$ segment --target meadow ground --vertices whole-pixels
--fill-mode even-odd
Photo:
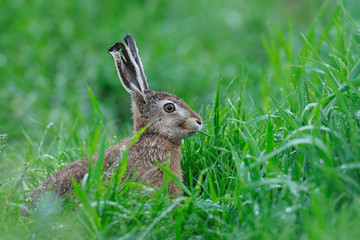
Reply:
[[[134,1],[122,4],[117,1],[94,1],[54,1],[1,1],[0,10],[0,239],[305,239],[357,239],[360,234],[360,108],[360,7],[356,0],[332,1],[228,1]],[[104,149],[131,134],[129,97],[118,80],[108,48],[128,31],[135,36],[151,89],[173,92],[200,112],[205,125],[201,133],[185,140],[183,147],[184,197],[169,200],[166,186],[157,190],[131,181],[119,186],[125,165],[120,163],[119,171],[107,182],[101,175],[99,166],[94,167],[87,184],[76,186],[76,198],[66,203],[42,201],[39,209],[24,217],[19,213],[31,191],[55,171],[72,161]],[[165,182],[174,177],[166,173]]]

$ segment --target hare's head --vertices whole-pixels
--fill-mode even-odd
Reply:
[[[134,122],[134,130],[137,131],[149,124],[151,124],[148,131],[156,134],[160,134],[167,137],[177,139],[183,139],[191,135],[196,132],[201,130],[202,124],[201,117],[196,113],[183,101],[174,95],[165,92],[149,91],[148,85],[135,41],[131,35],[127,34],[124,39],[126,43],[118,42],[109,49],[109,53],[113,56],[118,74],[122,84],[127,91],[132,95],[132,107]]]

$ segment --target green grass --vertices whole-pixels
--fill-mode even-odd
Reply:
[[[83,13],[75,11],[83,5],[63,5],[55,1],[59,14],[53,8],[47,12],[36,3],[36,14],[45,13],[37,18],[28,17],[24,12],[23,19],[35,19],[28,31],[36,27],[46,32],[49,27],[35,24],[41,18],[52,20],[62,33],[55,32],[45,39],[29,38],[35,49],[28,49],[16,60],[10,57],[2,75],[0,94],[5,97],[0,106],[2,110],[0,134],[0,239],[7,239],[283,239],[356,239],[360,234],[360,100],[360,47],[359,8],[356,1],[332,2],[325,3],[306,1],[295,9],[303,12],[288,22],[289,17],[270,12],[285,3],[277,0],[267,10],[251,4],[243,5],[252,11],[247,13],[233,0],[227,5],[201,1],[179,7],[164,2],[130,3],[124,7],[141,20],[122,25],[114,15],[123,13],[122,19],[129,19],[129,12],[117,9],[114,1],[102,9],[97,1],[87,5]],[[183,147],[184,196],[176,199],[168,199],[166,185],[158,190],[144,186],[129,179],[122,185],[118,184],[124,174],[127,158],[123,158],[108,182],[101,173],[101,164],[93,166],[88,177],[88,185],[81,183],[75,187],[76,197],[65,204],[43,201],[39,209],[26,216],[21,216],[19,212],[31,191],[56,170],[81,157],[99,152],[101,162],[104,149],[118,142],[121,135],[129,134],[129,122],[119,127],[114,121],[127,115],[127,101],[114,98],[119,95],[128,98],[117,79],[110,57],[93,50],[95,46],[105,49],[120,38],[118,31],[131,31],[138,35],[145,68],[151,88],[173,92],[194,104],[201,114],[205,125],[201,133],[185,140]],[[56,40],[58,35],[68,39],[69,52],[65,55],[62,44],[48,45],[47,41]],[[16,49],[21,40],[1,37],[1,43]],[[241,31],[236,25],[237,16],[231,9],[244,11]],[[188,40],[190,30],[182,30],[178,27],[184,22],[190,24],[195,38]],[[33,55],[38,62],[35,68],[26,69],[26,60]],[[62,15],[66,10],[70,16],[79,13],[78,17],[61,24]],[[185,52],[170,54],[170,50],[180,43]],[[97,27],[101,30],[90,39],[87,32]],[[240,32],[244,34],[244,47],[238,48]],[[230,27],[223,31],[225,16],[229,16]],[[173,177],[163,166],[167,184]],[[12,20],[14,29],[21,29],[20,20]],[[203,13],[199,17],[193,7],[202,7]],[[83,21],[88,16],[97,16],[100,20]],[[223,33],[222,46],[214,35]],[[181,67],[171,66],[171,61],[184,63]],[[0,58],[13,50],[3,48]],[[68,26],[71,21],[73,32],[67,36]],[[189,90],[188,85],[196,81],[200,81]],[[151,22],[147,28],[139,22]],[[105,12],[114,18],[104,18]],[[270,20],[263,26],[263,18]],[[253,29],[249,37],[244,33]],[[204,28],[210,23],[213,29]],[[120,29],[114,32],[114,25]]]

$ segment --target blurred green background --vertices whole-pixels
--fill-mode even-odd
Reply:
[[[24,132],[31,138],[39,138],[42,133],[35,121],[47,125],[51,122],[58,128],[70,130],[78,120],[79,132],[85,134],[91,115],[91,106],[87,90],[88,85],[100,103],[110,136],[128,134],[131,130],[131,123],[129,107],[130,99],[118,80],[111,56],[107,53],[107,49],[115,42],[120,41],[126,33],[131,33],[137,41],[145,70],[151,89],[172,92],[195,106],[197,110],[211,102],[219,80],[223,79],[225,85],[235,78],[238,78],[229,92],[229,97],[236,97],[238,92],[235,84],[246,77],[248,90],[254,99],[261,93],[261,84],[257,77],[268,60],[261,38],[266,37],[275,25],[282,32],[292,31],[296,37],[293,41],[295,45],[303,41],[300,36],[300,32],[307,31],[324,1],[320,0],[299,0],[250,1],[240,0],[218,1],[213,0],[183,1],[103,1],[95,0],[63,1],[44,1],[4,0],[0,4],[0,134],[6,133],[8,144],[17,143],[21,144],[27,141]],[[319,21],[331,19],[337,1],[328,1],[324,16]],[[360,8],[358,2],[354,0],[343,2],[348,11],[358,13]],[[270,75],[266,81],[269,87],[273,79]]]
[[[0,233],[5,239],[46,238],[87,238],[93,233],[86,221],[104,222],[94,230],[103,229],[99,236],[119,236],[132,239],[145,229],[154,229],[153,236],[171,236],[176,229],[178,239],[185,239],[187,235],[205,239],[241,235],[245,239],[267,239],[351,239],[359,235],[356,227],[359,223],[359,123],[358,98],[359,58],[360,32],[360,7],[359,0],[259,0],[251,1],[239,0],[217,1],[213,0],[179,1],[118,1],[80,0],[76,1],[2,0],[0,4],[0,210]],[[20,217],[18,211],[32,191],[47,177],[70,162],[95,152],[100,131],[99,116],[95,112],[88,93],[88,86],[100,104],[105,121],[106,147],[131,133],[130,97],[120,83],[111,57],[106,50],[127,33],[131,33],[135,37],[151,89],[171,92],[182,98],[202,114],[205,123],[204,132],[186,140],[183,146],[183,166],[186,187],[197,191],[180,205],[174,205],[161,195],[138,201],[138,196],[119,191],[115,202],[131,217],[114,214],[115,218],[107,210],[100,214],[82,217],[83,210],[69,215],[71,204],[67,205],[63,215],[33,215],[29,218]],[[213,104],[219,81],[222,81],[219,101]],[[351,87],[348,91],[337,85],[346,84]],[[350,15],[344,14],[341,6],[342,2]],[[95,193],[85,201],[94,199]],[[113,199],[102,195],[103,200]]]

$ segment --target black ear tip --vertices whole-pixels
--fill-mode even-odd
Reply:
[[[129,41],[130,39],[130,41],[134,41],[134,37],[130,34],[129,33],[125,35],[124,39],[127,45],[128,45]]]
[[[122,43],[118,42],[116,43],[112,46],[112,47],[108,49],[108,53],[109,52],[119,51],[122,47]]]
[[[134,38],[133,37],[130,33],[128,33],[124,36],[124,40],[125,39],[128,37]]]

